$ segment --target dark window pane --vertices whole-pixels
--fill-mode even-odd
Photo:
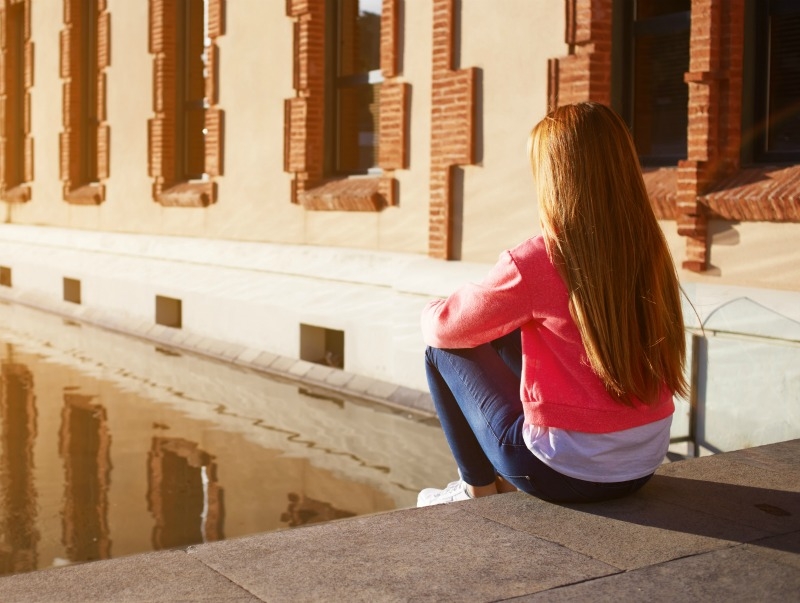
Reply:
[[[205,23],[203,0],[187,0],[187,33],[186,37],[185,94],[187,102],[203,101],[205,93],[205,76],[204,72],[205,66],[205,33],[204,29]]]
[[[688,88],[684,81],[684,75],[689,69],[690,27],[690,0],[649,1],[636,0],[632,30],[630,74],[630,100],[628,118],[640,158],[645,165],[674,163],[686,156],[688,118]]]
[[[800,9],[796,9],[794,14],[782,15],[774,15],[770,17],[769,58],[768,126],[766,145],[768,151],[784,152],[791,151],[800,151]]]
[[[380,0],[339,0],[339,25],[338,38],[339,42],[338,55],[339,59],[338,76],[347,76],[366,73],[380,68],[380,38],[381,4]]]
[[[200,178],[205,170],[204,159],[205,161],[205,137],[204,128],[205,110],[201,107],[187,107],[184,113],[185,120],[186,148],[185,154],[186,166],[186,174],[187,178]]]
[[[82,126],[79,134],[81,141],[81,179],[83,184],[95,182],[97,178],[97,135],[98,121],[97,106],[98,98],[97,77],[97,58],[98,54],[97,41],[97,7],[96,0],[85,0],[82,4],[83,11],[81,15],[81,40],[82,63],[79,73],[75,76],[82,79],[81,109],[82,113]]]
[[[639,37],[635,42],[634,104],[634,135],[639,153],[644,156],[683,158],[686,152],[688,89],[682,77],[688,68],[689,54],[689,31]]]
[[[691,10],[691,0],[636,0],[636,11],[635,16],[636,20],[642,20]]]
[[[24,7],[23,3],[11,4],[7,9],[6,72],[6,102],[5,113],[6,147],[5,167],[6,173],[6,188],[12,188],[24,182],[24,141],[25,137],[24,126],[24,96],[25,92],[24,77]]]
[[[379,108],[378,101],[379,85],[364,84],[350,87],[341,87],[338,92],[338,145],[337,154],[339,171],[343,173],[363,173],[375,165],[377,152],[377,128]]]
[[[330,46],[330,62],[327,66],[326,79],[327,98],[326,113],[326,173],[333,175],[363,174],[375,167],[377,159],[378,93],[382,79],[380,72],[380,44],[382,0],[330,0],[328,7]]]
[[[179,134],[177,138],[179,147],[178,152],[181,159],[179,166],[181,172],[178,176],[180,180],[202,179],[205,169],[205,133],[204,129],[205,81],[205,25],[204,0],[183,0],[183,24],[179,63],[182,80],[179,90],[179,110],[182,114],[178,120]]]

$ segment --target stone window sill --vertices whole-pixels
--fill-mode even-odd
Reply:
[[[708,217],[735,221],[800,222],[800,165],[788,166],[763,166],[741,169],[736,173],[721,180],[706,193],[699,196],[698,201],[708,212]],[[644,181],[658,219],[677,220],[676,197],[678,172],[677,168],[644,169]]]
[[[351,211],[374,212],[380,211],[393,203],[393,193],[394,183],[393,178],[385,177],[355,177],[330,180],[298,194],[298,201],[306,210],[323,211]]]
[[[676,212],[677,168],[670,167],[668,168],[645,168],[643,171],[644,182],[656,216],[660,220],[675,220],[677,216]]]
[[[169,207],[207,207],[216,201],[217,189],[215,183],[210,182],[186,182],[175,185],[163,191],[157,196],[157,200],[161,205]]]
[[[66,192],[64,197],[66,202],[77,205],[99,205],[105,200],[105,187],[100,184],[92,183],[76,188]]]
[[[31,197],[31,190],[29,186],[25,185],[19,185],[7,190],[6,190],[3,196],[3,200],[10,204],[19,203],[24,203],[30,201]]]
[[[800,164],[791,166],[764,166],[742,169],[737,173],[720,181],[708,192],[700,197],[700,203],[708,209],[711,217],[740,221],[800,222]]]

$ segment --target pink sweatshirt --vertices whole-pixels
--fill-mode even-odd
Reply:
[[[526,423],[534,425],[591,433],[606,433],[628,429],[663,419],[675,412],[671,393],[665,385],[657,403],[648,406],[636,400],[632,407],[616,402],[606,391],[600,379],[590,367],[579,332],[569,312],[567,288],[547,254],[543,238],[538,235],[501,254],[498,262],[480,284],[466,284],[444,300],[431,300],[422,313],[423,338],[427,345],[439,348],[471,348],[489,342],[518,328],[521,332],[523,363],[520,393]]]

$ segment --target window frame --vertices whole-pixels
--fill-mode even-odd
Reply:
[[[31,0],[16,0],[2,4],[0,11],[4,28],[1,49],[3,72],[0,76],[4,79],[4,86],[0,95],[0,101],[6,107],[4,129],[0,137],[3,161],[0,167],[0,199],[10,203],[28,202],[31,197],[30,183],[33,179],[33,139],[31,135],[31,88],[33,84],[33,43],[31,39]]]
[[[176,181],[203,181],[208,178],[204,161],[201,169],[194,169],[190,149],[205,147],[205,133],[201,130],[199,136],[189,126],[191,111],[201,109],[203,116],[208,105],[204,89],[205,81],[200,88],[204,92],[196,97],[192,91],[193,71],[188,67],[193,47],[199,44],[203,49],[201,55],[203,78],[206,77],[205,53],[208,26],[207,3],[202,0],[179,0],[175,5],[179,13],[177,17],[176,70],[179,80],[176,86],[176,103],[177,113],[175,121],[176,131]],[[191,20],[195,18],[193,5],[198,4],[203,7],[202,25],[198,28],[192,26]]]
[[[379,120],[376,120],[375,127],[372,132],[374,139],[373,150],[374,164],[365,169],[347,169],[342,167],[341,146],[343,132],[341,112],[340,93],[343,89],[355,90],[361,88],[372,88],[375,101],[378,106],[378,117],[380,113],[380,86],[385,80],[379,64],[377,69],[345,75],[341,75],[341,58],[339,50],[342,34],[343,0],[333,0],[326,3],[325,102],[326,115],[331,117],[325,120],[325,148],[324,171],[326,176],[333,177],[361,176],[365,175],[376,176],[381,174],[383,170],[378,165],[380,139],[379,134]]]
[[[110,63],[110,18],[106,0],[92,0],[88,2],[63,1],[64,27],[61,32],[61,76],[63,80],[63,130],[60,135],[61,175],[64,200],[72,204],[101,204],[105,199],[105,181],[109,175],[110,129],[106,119],[106,70]]]
[[[148,122],[148,172],[153,181],[153,199],[164,206],[185,207],[205,207],[217,201],[218,177],[223,176],[224,124],[224,112],[219,106],[218,92],[219,70],[219,53],[216,39],[224,34],[224,12],[225,0],[199,0],[204,6],[202,41],[203,47],[203,120],[204,139],[201,145],[187,144],[184,107],[186,78],[190,72],[184,68],[185,50],[180,47],[190,40],[182,31],[186,22],[186,13],[182,8],[189,0],[149,0],[150,19],[149,34],[149,49],[153,56],[153,116]],[[190,148],[202,148],[203,173],[187,173],[185,162]]]
[[[746,165],[788,165],[800,163],[800,144],[795,151],[774,151],[766,148],[769,128],[769,109],[767,105],[770,94],[770,78],[769,26],[773,5],[780,15],[783,11],[800,13],[796,4],[786,0],[761,0],[747,2],[745,19],[744,70],[742,132],[753,132],[752,136],[746,137],[742,150],[742,163]],[[760,69],[756,66],[767,66]]]
[[[397,204],[398,183],[394,176],[394,170],[408,168],[408,123],[410,86],[400,78],[399,42],[400,0],[383,0],[380,26],[381,54],[380,70],[384,80],[379,93],[380,111],[377,128],[377,168],[370,174],[347,175],[331,173],[331,163],[326,157],[326,141],[331,140],[331,119],[326,119],[326,89],[325,72],[319,77],[319,66],[324,65],[331,36],[326,34],[330,2],[323,0],[286,0],[286,15],[293,20],[293,78],[294,96],[284,100],[284,171],[292,174],[290,200],[309,211],[339,211],[376,212]]]
[[[691,3],[689,10],[650,18],[646,21],[636,21],[636,0],[620,0],[622,17],[615,20],[614,27],[618,28],[618,35],[614,35],[615,42],[621,42],[621,51],[615,51],[614,74],[619,82],[619,92],[615,97],[620,112],[628,125],[635,140],[637,127],[636,118],[636,82],[635,78],[636,66],[636,37],[644,33],[666,33],[686,28],[687,38],[687,62],[685,70],[681,72],[679,83],[684,86],[683,74],[689,70],[689,61],[691,45]],[[650,167],[673,166],[687,157],[688,149],[688,122],[681,130],[684,134],[683,153],[657,153],[645,154],[639,151],[639,159],[643,166]],[[686,90],[686,113],[688,114],[689,98]]]

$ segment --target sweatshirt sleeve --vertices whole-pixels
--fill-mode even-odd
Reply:
[[[421,321],[423,338],[426,345],[439,348],[473,348],[509,333],[532,319],[530,307],[531,297],[528,291],[529,284],[523,281],[519,269],[510,252],[504,251],[496,264],[480,283],[470,283],[461,287],[446,299],[432,300],[423,310]]]

